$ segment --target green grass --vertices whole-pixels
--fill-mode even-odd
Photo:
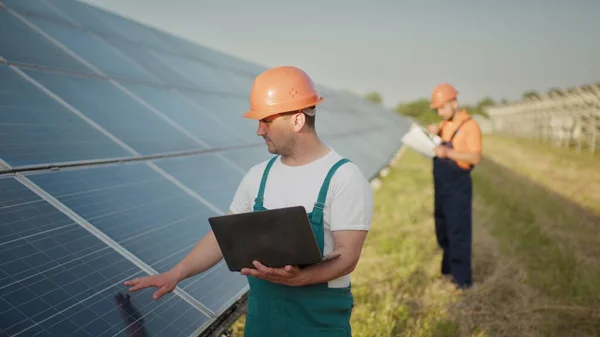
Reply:
[[[356,304],[351,323],[354,337],[421,336],[472,337],[535,336],[600,336],[600,238],[593,215],[579,204],[554,195],[543,187],[490,160],[484,160],[473,173],[474,187],[474,273],[475,285],[470,291],[460,292],[438,277],[441,256],[436,244],[432,214],[433,193],[430,161],[411,151],[406,151],[387,176],[382,178],[383,186],[375,192],[375,207],[373,223],[357,269],[353,274],[353,286]],[[235,337],[241,336],[242,318],[235,326]],[[524,154],[532,150],[521,144],[516,144]],[[487,138],[487,145],[494,148],[500,145]]]
[[[440,254],[437,249],[430,209],[433,204],[430,173],[425,162],[413,153],[407,153],[387,177],[383,179],[384,187],[375,193],[375,206],[373,223],[358,267],[353,276],[354,292],[357,304],[353,316],[352,323],[355,336],[451,336],[456,335],[457,326],[450,320],[448,306],[457,295],[448,284],[440,281],[437,274]]]

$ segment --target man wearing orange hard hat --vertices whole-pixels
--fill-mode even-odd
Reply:
[[[353,297],[350,284],[350,274],[357,264],[371,221],[373,209],[373,194],[368,181],[358,167],[321,141],[315,128],[316,108],[325,99],[318,94],[310,77],[303,70],[290,66],[283,66],[270,69],[256,77],[250,93],[250,109],[242,116],[258,121],[257,135],[263,138],[270,153],[275,154],[271,159],[253,166],[242,179],[230,205],[229,214],[260,211],[300,205],[305,207],[322,256],[337,256],[324,262],[300,269],[297,265],[283,268],[269,268],[256,261],[255,268],[242,269],[241,273],[247,276],[250,286],[250,292],[244,337],[304,336],[319,337],[331,336],[333,330],[337,336],[351,336],[350,318],[353,306]],[[132,291],[149,287],[159,288],[153,297],[158,298],[172,291],[178,282],[209,269],[224,258],[213,233],[209,232],[186,257],[169,271],[162,274],[127,281],[125,285],[132,286]]]
[[[482,141],[481,131],[477,122],[473,120],[465,109],[460,108],[457,97],[459,92],[452,86],[446,83],[442,83],[433,89],[430,108],[437,110],[437,114],[444,119],[437,125],[433,124],[428,126],[429,131],[441,137],[443,143],[434,149],[435,155],[433,162],[434,188],[435,198],[434,212],[436,237],[443,252],[441,267],[441,273],[450,279],[460,288],[469,288],[472,284],[472,268],[471,264],[472,246],[472,183],[470,172],[480,161],[481,157]]]

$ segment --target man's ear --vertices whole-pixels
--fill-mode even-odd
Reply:
[[[304,126],[306,122],[306,115],[305,117],[304,113],[298,113],[293,116],[293,127],[295,132],[299,132]]]

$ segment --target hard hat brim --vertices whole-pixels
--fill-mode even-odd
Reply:
[[[455,94],[449,97],[442,101],[437,101],[439,102],[433,103],[433,102],[429,105],[431,109],[436,109],[440,108],[445,104],[450,101],[457,99],[458,95],[458,91],[456,91]]]
[[[267,111],[247,110],[243,115],[244,118],[257,120],[261,120],[267,117],[281,113],[288,112],[290,110],[282,111],[277,110],[275,111]],[[313,102],[302,105],[296,106],[294,110],[299,110],[303,109],[320,104],[324,101],[324,97],[319,97],[319,99]]]

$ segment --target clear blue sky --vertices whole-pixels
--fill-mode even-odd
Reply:
[[[289,64],[304,68],[318,83],[338,89],[347,89],[360,94],[373,90],[381,93],[387,106],[427,96],[437,83],[447,81],[458,87],[463,103],[473,103],[487,95],[497,100],[504,98],[511,100],[520,98],[523,91],[530,89],[545,91],[551,87],[561,88],[600,81],[600,0],[413,0],[314,0],[294,1],[272,0],[82,0],[87,2],[191,40],[266,66]]]

